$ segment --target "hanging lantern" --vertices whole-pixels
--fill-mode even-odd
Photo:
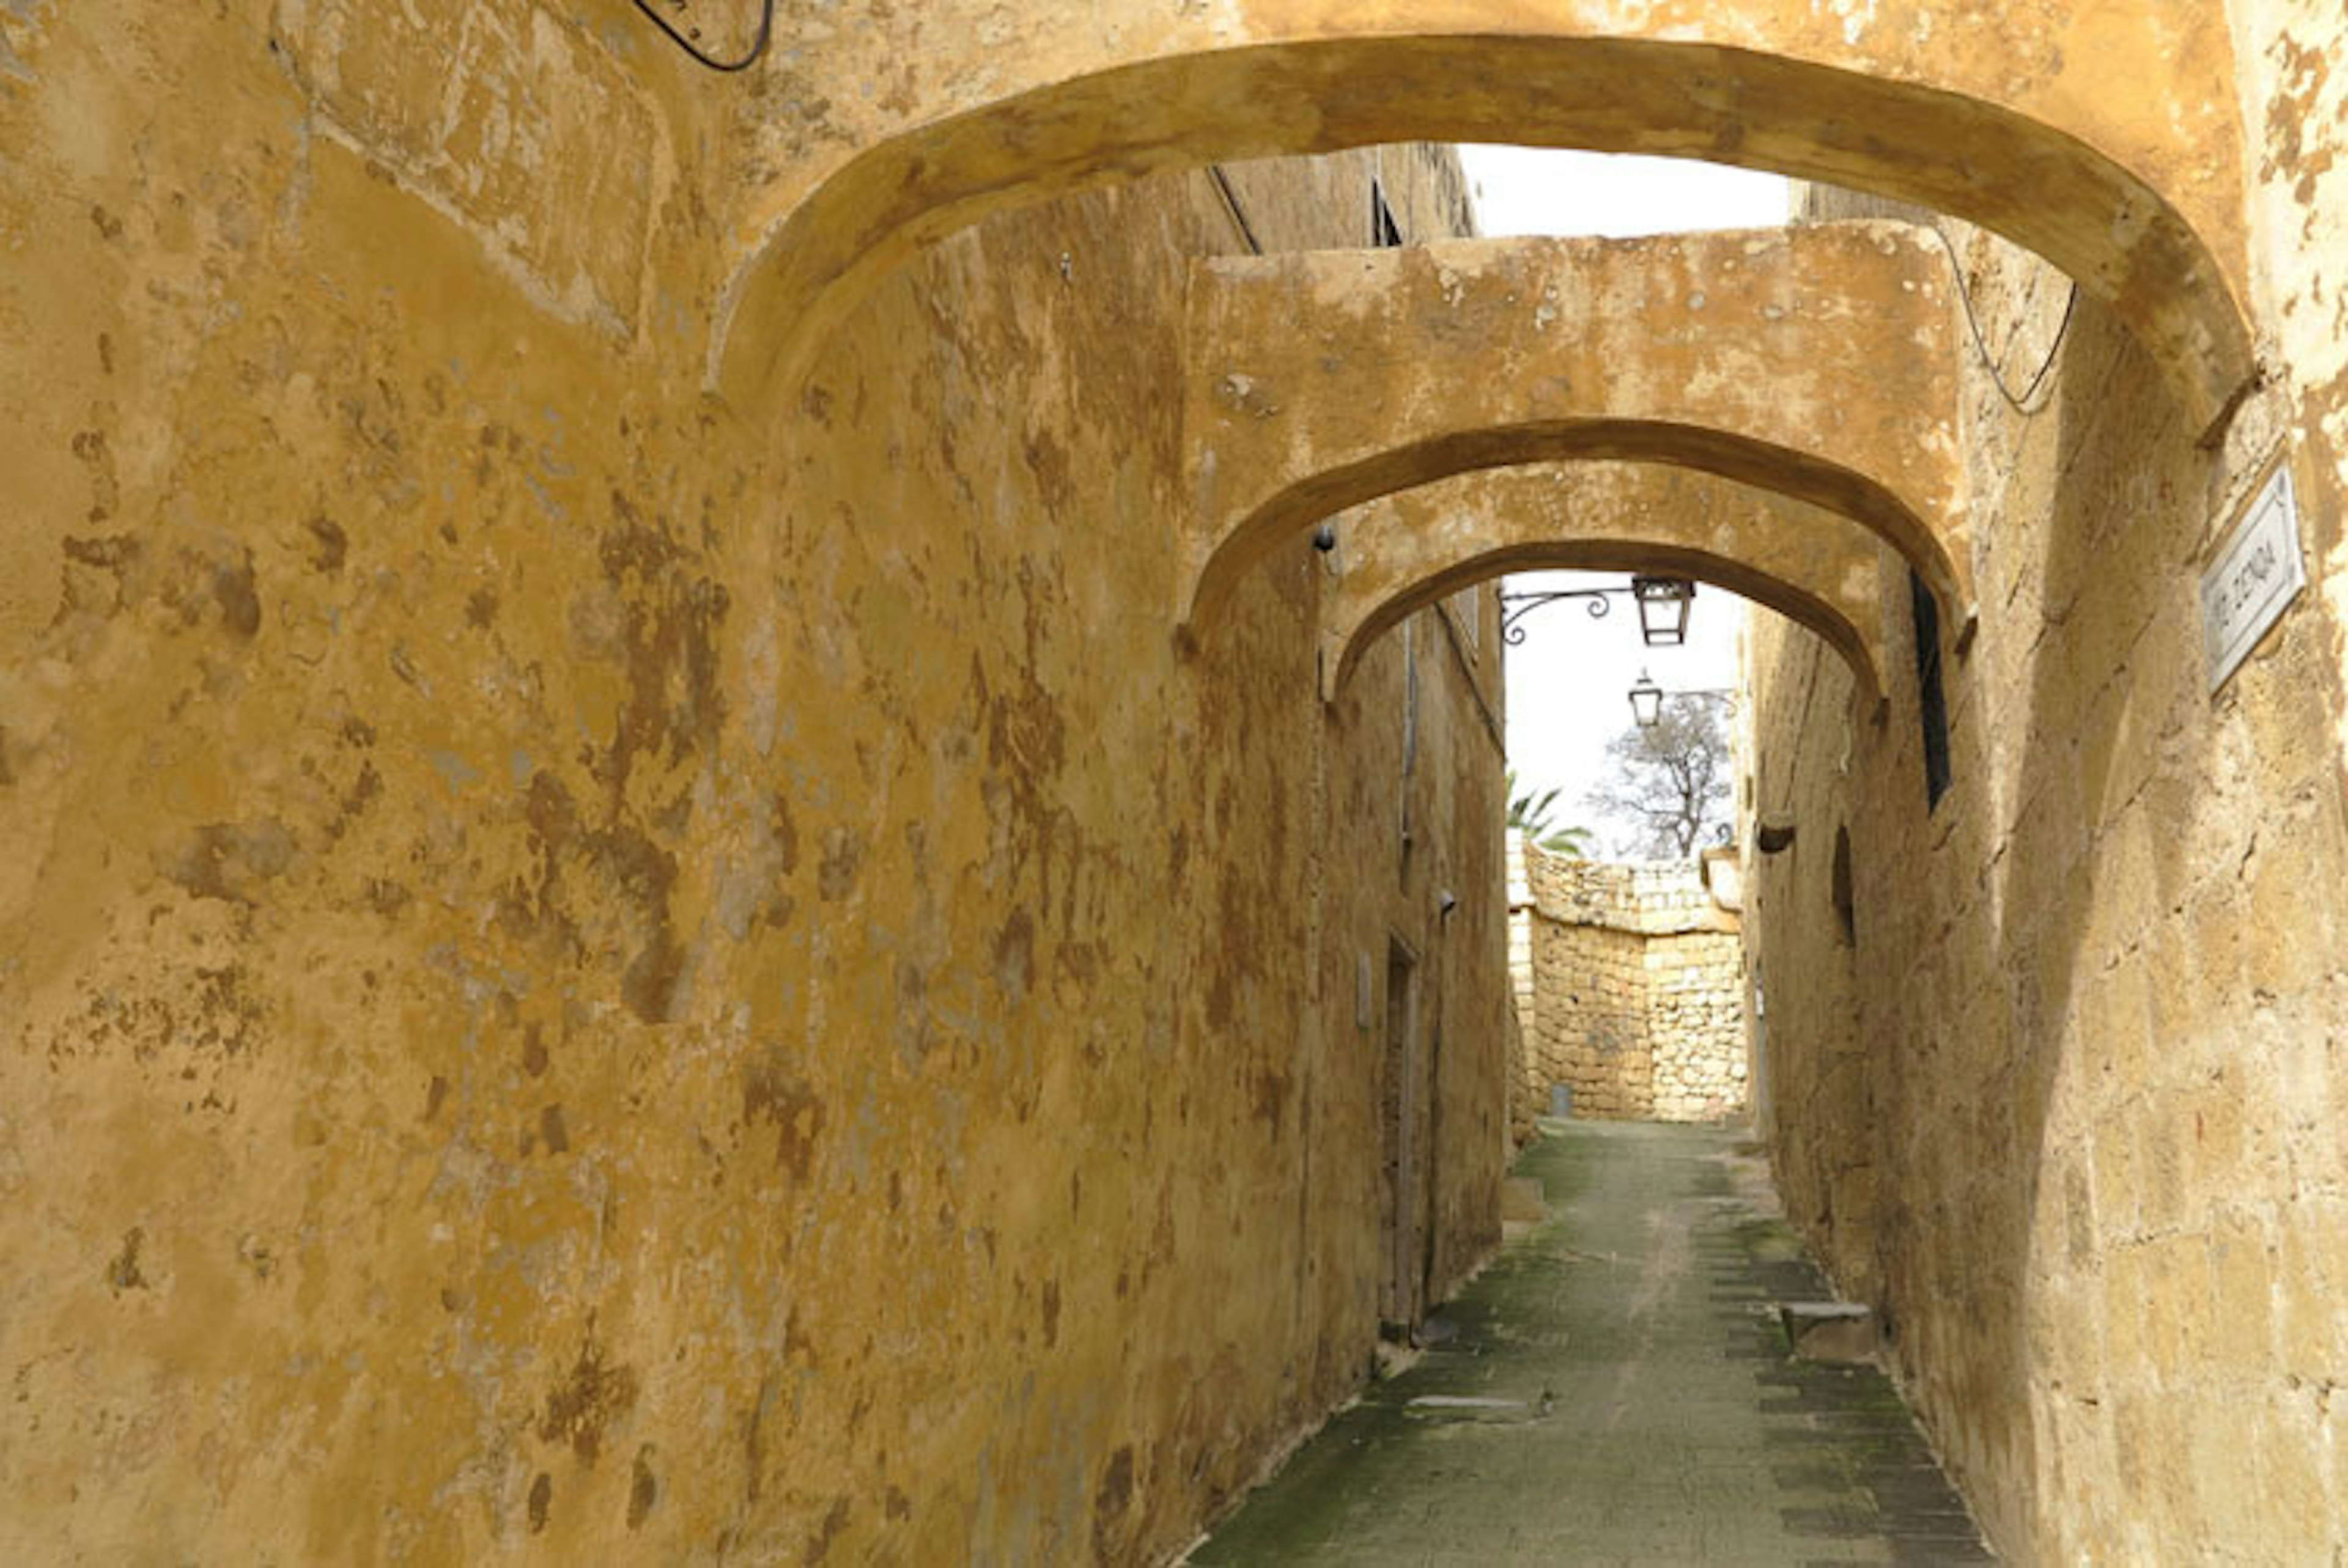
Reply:
[[[1687,579],[1634,576],[1631,585],[1638,607],[1643,638],[1648,646],[1677,646],[1684,645],[1695,584]]]

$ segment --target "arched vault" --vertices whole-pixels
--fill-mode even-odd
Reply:
[[[1242,577],[1271,550],[1337,511],[1455,474],[1567,458],[1663,462],[1759,487],[1849,517],[1907,557],[1942,602],[1962,648],[1974,610],[1956,426],[1956,333],[1946,273],[1922,231],[1903,224],[1869,222],[1642,239],[1469,241],[1385,251],[1299,253],[1198,263],[1191,277],[1184,415],[1191,533],[1183,622],[1206,638]]]
[[[2110,306],[2167,372],[2191,415],[2213,422],[2249,383],[2253,350],[2237,302],[2247,297],[2242,153],[2225,8],[2204,0],[1988,0],[1959,7],[1940,0],[1205,0],[1176,6],[1124,0],[927,0],[862,15],[776,58],[745,102],[736,250],[712,343],[713,379],[737,399],[801,373],[826,331],[873,280],[916,250],[992,213],[1087,188],[1221,160],[1417,140],[1506,142],[1690,157],[1797,175],[1888,195],[1981,223],[2040,253]]]
[[[1666,465],[1592,462],[1519,467],[1463,476],[1398,493],[1347,515],[1338,548],[1339,576],[1322,594],[1320,616],[1323,697],[1334,699],[1371,641],[1408,615],[1466,586],[1510,571],[1560,568],[1620,570],[1690,578],[1739,593],[1806,626],[1834,649],[1852,671],[1864,712],[1879,709],[1887,641],[1881,596],[1882,541],[1847,518],[1774,493]]]

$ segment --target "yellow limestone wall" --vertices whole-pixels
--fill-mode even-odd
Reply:
[[[619,0],[35,4],[0,20],[0,1559],[32,1562],[1128,1562],[1163,1554],[1362,1376],[1379,1315],[1444,1293],[1497,1237],[1507,1013],[1495,625],[1475,651],[1435,615],[1386,641],[1324,712],[1313,669],[1318,558],[1300,540],[1250,584],[1227,640],[1177,649],[1177,354],[1187,258],[1239,246],[1208,179],[1175,177],[991,220],[891,275],[833,339],[789,406],[729,409],[701,394],[741,84],[697,71]],[[1266,245],[1362,243],[1374,154],[1233,171]],[[1416,956],[1419,1180],[1397,1201],[1381,1173],[1387,957]],[[1447,159],[1390,149],[1383,171],[1407,234],[1458,231],[1461,203]]]
[[[1741,948],[1735,916],[1714,903],[1694,862],[1603,863],[1551,854],[1517,835],[1510,845],[1522,868],[1511,909],[1511,964],[1519,1026],[1527,1035],[1518,1067],[1517,1120],[1520,1124],[1548,1112],[1552,1084],[1570,1086],[1574,1116],[1680,1122],[1715,1120],[1743,1110],[1746,1101],[1747,1054]]]
[[[1883,1307],[1920,1406],[1996,1542],[2017,1562],[2331,1561],[2348,1536],[2348,825],[2343,825],[2348,456],[2348,118],[2342,114],[2348,29],[2335,5],[2247,4],[2234,9],[2260,210],[2260,318],[2271,376],[2218,452],[2204,452],[2143,354],[2092,302],[2078,305],[2040,414],[2014,415],[1975,369],[1967,446],[1982,622],[1974,648],[1948,664],[1954,786],[1927,814],[1912,661],[1894,674],[1884,727],[1850,717],[1846,671],[1807,635],[1771,626],[1756,634],[1757,769],[1744,804],[1797,828],[1790,849],[1750,858],[1748,947],[1763,1002],[1763,1114],[1787,1197],[1849,1291]],[[2298,480],[2310,589],[2222,692],[2208,692],[2196,584],[2219,534],[2277,457]],[[1954,227],[1990,339],[2017,391],[2048,351],[2067,292],[2063,278],[2023,254]],[[1852,932],[1834,909],[1837,834],[1848,834]],[[1857,205],[1818,192],[1812,210],[1840,216]],[[1885,593],[1905,597],[1905,570],[1885,564]]]

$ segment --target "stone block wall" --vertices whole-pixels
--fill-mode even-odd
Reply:
[[[1653,1065],[1646,1010],[1645,939],[1638,934],[1603,926],[1565,923],[1536,914],[1532,918],[1536,988],[1541,999],[1536,1052],[1541,1083],[1570,1086],[1575,1114],[1609,1119],[1644,1118],[1653,1109]]]
[[[1530,901],[1523,835],[1512,830],[1507,835],[1508,962],[1510,979],[1510,1024],[1509,1035],[1509,1129],[1512,1147],[1519,1147],[1536,1133],[1538,1118],[1546,1112],[1550,1074],[1535,1050],[1537,1012],[1532,923],[1525,915]]]
[[[2335,284],[2348,253],[2348,19],[2322,0],[2236,0],[2230,12],[2256,159],[2257,318],[2270,373],[2215,441],[2178,404],[2145,351],[2056,270],[1987,234],[1942,220],[2003,372],[2016,388],[2046,365],[2042,393],[2017,411],[1976,357],[1967,367],[1966,448],[1979,622],[1970,645],[1941,627],[1951,784],[1936,802],[1927,794],[1916,623],[1896,611],[1884,716],[1857,707],[1843,668],[1805,632],[1756,621],[1744,813],[1796,828],[1784,851],[1748,859],[1748,921],[1768,1139],[1785,1197],[1848,1294],[1881,1308],[1900,1374],[1996,1546],[2017,1563],[2338,1562],[2348,1544],[2348,304]],[[2309,584],[2230,678],[2212,689],[2199,584],[2240,509],[2278,464],[2293,473]],[[1824,219],[1884,210],[1841,192],[1813,192],[1808,210]],[[1886,602],[1906,598],[1906,567],[1886,553]]]
[[[1670,1122],[1715,1120],[1742,1110],[1746,1104],[1747,1067],[1742,1000],[1742,954],[1736,933],[1708,930],[1648,938],[1644,958],[1653,1119]]]
[[[1717,907],[1693,864],[1597,864],[1549,854],[1516,836],[1511,847],[1523,873],[1512,880],[1511,962],[1524,1040],[1515,1114],[1520,1122],[1547,1112],[1552,1084],[1570,1086],[1574,1114],[1608,1119],[1713,1120],[1744,1108],[1747,1071],[1742,995],[1742,956],[1735,915]]]

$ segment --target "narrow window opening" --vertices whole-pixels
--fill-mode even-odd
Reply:
[[[1836,841],[1831,871],[1831,897],[1842,944],[1847,947],[1855,946],[1855,913],[1849,839],[1847,826],[1838,826]]]
[[[1928,808],[1935,808],[1952,783],[1947,710],[1942,681],[1941,649],[1937,604],[1931,592],[1911,569],[1910,579]]]
[[[1370,187],[1372,215],[1372,245],[1375,248],[1400,247],[1404,242],[1400,230],[1380,182],[1374,179]]]

